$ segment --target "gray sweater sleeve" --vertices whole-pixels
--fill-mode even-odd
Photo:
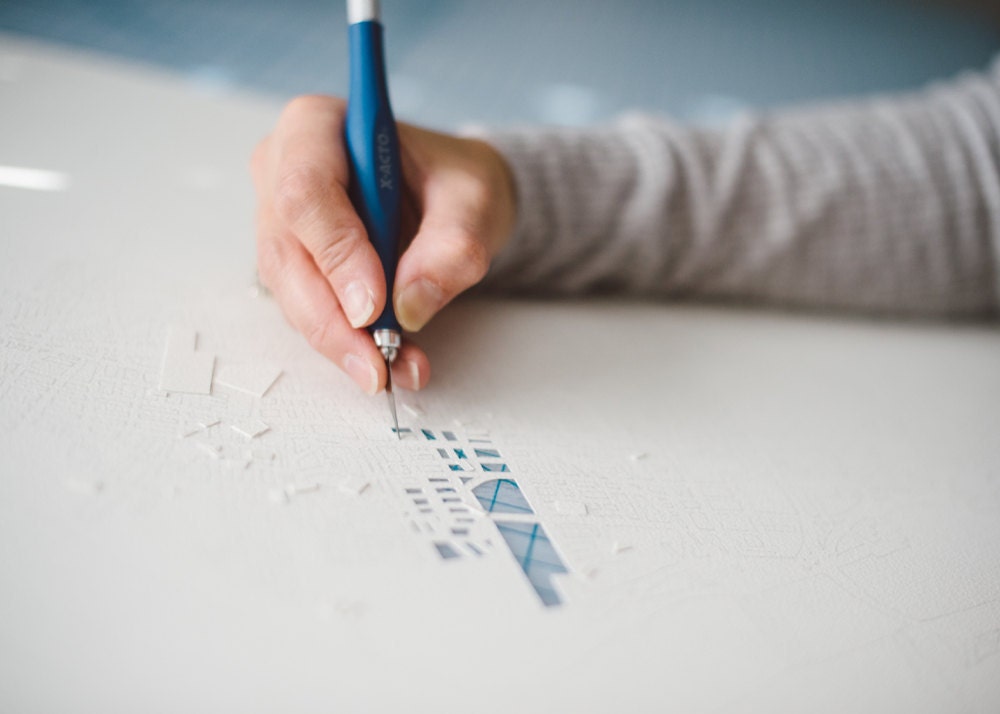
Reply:
[[[718,131],[684,126],[659,117],[627,117],[611,126],[591,129],[539,128],[499,131],[487,137],[510,162],[520,203],[516,231],[487,277],[488,289],[542,294],[580,294],[594,291],[727,300],[898,315],[992,317],[1000,313],[1000,61],[990,73],[967,75],[919,93],[746,117]]]

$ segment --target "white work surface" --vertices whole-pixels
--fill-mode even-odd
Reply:
[[[251,97],[218,96],[163,75],[0,36],[0,165],[60,171],[63,191],[0,186],[0,706],[4,712],[1000,712],[1000,335],[989,326],[916,325],[747,311],[632,303],[466,302],[447,311],[420,338],[436,368],[429,390],[400,397],[402,425],[418,430],[396,440],[383,396],[366,398],[286,324],[271,299],[253,294],[253,199],[246,170],[250,149],[273,123],[279,107]],[[553,581],[562,604],[545,607],[497,530],[500,517],[485,514],[436,449],[487,443],[502,456],[509,473],[472,475],[516,479],[535,514],[510,517],[542,524],[569,572]],[[216,356],[212,395],[165,394],[157,387],[170,325],[196,330],[199,351]],[[431,494],[445,481],[470,514],[479,555],[444,526],[448,509],[434,502],[423,515],[408,488]],[[241,364],[277,366],[284,373],[262,398],[218,384],[220,369]],[[271,428],[250,442],[230,428],[256,418]],[[222,421],[184,437],[192,423]],[[441,541],[459,557],[440,558]]]

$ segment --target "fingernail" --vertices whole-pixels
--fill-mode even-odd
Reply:
[[[420,373],[419,368],[416,362],[411,360],[402,360],[396,362],[393,366],[393,377],[395,381],[408,390],[415,391],[420,389]]]
[[[409,284],[401,293],[396,301],[396,316],[403,328],[412,332],[420,330],[443,305],[445,301],[444,294],[435,284],[423,279],[419,279]]]
[[[348,354],[344,361],[344,370],[367,394],[372,395],[376,393],[378,382],[378,377],[377,372],[373,365],[367,360],[355,354]]]
[[[358,280],[349,284],[343,293],[341,304],[345,314],[353,327],[358,328],[365,324],[371,316],[375,308],[373,294],[362,281]]]

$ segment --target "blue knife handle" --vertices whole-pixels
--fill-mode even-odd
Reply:
[[[401,201],[401,172],[398,136],[388,94],[383,47],[383,28],[379,21],[364,21],[349,25],[350,69],[350,88],[345,133],[351,169],[350,196],[382,264],[387,292],[385,308],[368,330],[388,329],[401,331],[393,307],[392,295],[399,252]]]

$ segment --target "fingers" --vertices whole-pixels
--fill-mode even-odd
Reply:
[[[258,216],[258,267],[261,280],[272,292],[290,323],[309,340],[311,346],[339,366],[367,393],[373,394],[385,387],[385,360],[365,330],[352,328],[347,322],[329,285],[319,273],[308,252],[270,218],[270,213],[262,209]],[[419,390],[426,386],[430,376],[429,360],[422,350],[410,342],[405,342],[393,367],[393,384],[406,390]]]
[[[425,353],[417,346],[407,340],[402,346],[399,354],[392,366],[392,373],[393,385],[412,391],[423,389],[427,384],[430,377],[430,363]]]
[[[289,253],[280,260],[284,267],[278,278],[280,287],[272,289],[290,323],[307,338],[311,346],[336,364],[368,394],[375,394],[385,388],[386,368],[384,359],[366,330],[352,328],[347,324],[337,306],[332,292],[300,246],[293,243],[288,246]],[[425,387],[430,377],[430,365],[426,354],[416,345],[406,341],[392,367],[394,387],[415,391]]]
[[[412,332],[419,331],[436,313],[461,292],[477,283],[486,275],[491,257],[475,231],[458,223],[425,220],[399,265],[394,303],[397,318],[404,329]]]
[[[419,195],[423,217],[414,239],[400,259],[394,289],[394,306],[399,323],[408,331],[418,331],[443,307],[460,293],[483,279],[488,271],[490,262],[509,232],[513,222],[513,199],[509,176],[495,152],[479,142],[456,139],[408,127],[400,126],[402,140],[425,150],[430,156],[416,156],[423,170],[419,178]]]
[[[261,278],[274,295],[290,323],[307,338],[311,346],[339,366],[368,394],[375,394],[385,386],[385,362],[366,331],[352,328],[346,319],[330,286],[319,272],[307,251],[298,242],[267,234],[267,227],[262,225],[258,240],[258,262]]]
[[[264,190],[270,193],[275,219],[297,238],[309,253],[316,268],[331,287],[347,320],[353,328],[369,324],[380,312],[386,298],[386,288],[380,262],[347,195],[349,175],[343,144],[343,104],[326,97],[301,97],[290,104],[279,121],[270,146],[273,167]]]
[[[382,266],[348,197],[349,168],[343,140],[345,102],[330,97],[301,97],[288,104],[273,134],[259,144],[251,159],[251,170],[258,195],[258,269],[262,280],[272,291],[290,322],[307,337],[314,348],[339,365],[369,394],[384,388],[387,367],[368,333],[363,330],[381,311],[388,296]],[[511,230],[515,209],[513,184],[505,161],[486,144],[399,125],[407,199],[403,207],[421,218],[414,238],[398,263],[393,298],[397,317],[405,330],[418,331],[449,301],[484,277],[491,261]],[[392,368],[394,383],[407,390],[426,386],[431,371],[426,354],[407,340]]]

